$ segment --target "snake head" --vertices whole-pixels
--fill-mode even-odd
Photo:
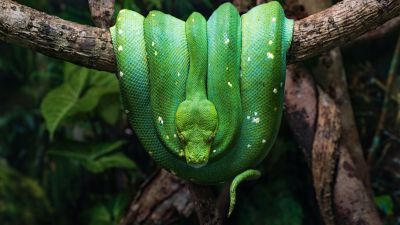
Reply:
[[[179,105],[176,114],[176,124],[179,137],[184,146],[184,153],[187,163],[192,166],[198,168],[207,164],[209,157],[211,145],[214,138],[217,127],[218,119],[216,110],[214,104],[206,99],[200,100],[186,100]]]

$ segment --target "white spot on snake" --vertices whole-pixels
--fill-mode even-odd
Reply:
[[[211,152],[216,153],[216,149],[215,149]]]
[[[152,46],[154,47],[155,46],[155,42],[152,42]]]
[[[267,56],[269,59],[274,59],[274,55],[270,52],[269,53],[268,51]]]
[[[151,16],[154,17],[156,16],[153,12]]]
[[[258,117],[253,117],[252,119],[252,123],[254,123],[258,124],[260,122],[260,118]]]
[[[259,114],[256,112],[254,112],[254,115],[257,116]]]
[[[172,136],[175,138],[177,138],[177,135],[175,134]]]
[[[229,67],[226,67],[226,71],[230,70],[229,69]]]
[[[179,71],[177,75],[178,75],[179,78],[181,75],[181,73]]]
[[[246,60],[251,61],[251,57],[247,57],[249,58]]]
[[[158,117],[158,121],[162,126],[164,123],[164,122],[161,116]]]
[[[233,86],[231,82],[228,82],[228,86],[232,88]]]
[[[276,18],[274,17],[272,17],[272,22],[275,22],[276,20]]]
[[[251,117],[249,116],[247,116],[247,118],[249,121]]]
[[[273,93],[277,94],[278,92],[277,88],[274,88],[273,91]]]
[[[122,76],[124,75],[122,71],[119,72],[120,77],[124,77]]]
[[[195,22],[195,20],[196,19],[192,18],[192,22]]]
[[[123,130],[125,131],[125,134],[130,135],[134,134],[133,133],[132,129],[126,128],[128,129]]]
[[[128,114],[129,112],[129,110],[125,109],[125,113]]]
[[[266,142],[265,138],[264,140],[263,138],[262,143],[265,144]]]
[[[123,30],[119,30],[118,33],[121,35],[123,32]]]
[[[123,47],[121,45],[118,47],[118,51],[123,51]]]
[[[248,143],[247,148],[250,148],[252,146],[249,144]]]
[[[230,43],[230,39],[228,38],[226,38],[224,42],[226,46],[227,45]]]
[[[271,40],[269,40],[268,44],[271,45],[273,44],[273,41]]]
[[[166,139],[169,140],[170,139],[169,135],[166,135]]]
[[[155,50],[154,55],[157,56],[158,54],[157,50],[156,52]]]

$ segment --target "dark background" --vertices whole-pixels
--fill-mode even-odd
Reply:
[[[140,145],[122,113],[119,99],[117,78],[111,74],[91,70],[45,56],[17,46],[0,42],[0,224],[117,224],[142,182],[157,168]],[[240,191],[236,210],[229,223],[242,225],[249,224],[272,225],[285,224],[315,224],[316,218],[310,202],[312,195],[311,177],[302,155],[297,147],[283,118],[281,131],[272,152],[260,166],[263,176],[259,181],[245,183]],[[398,33],[393,32],[378,40],[357,42],[342,49],[355,116],[364,149],[369,149],[376,126],[385,92],[384,86]],[[400,155],[399,148],[400,136],[399,127],[400,79],[397,78],[395,87],[391,94],[388,113],[382,134],[377,159],[371,170],[373,186],[376,196],[375,200],[385,224],[400,224],[399,202],[400,188]],[[189,1],[146,0],[142,1],[116,1],[116,12],[122,8],[136,10],[145,15],[149,10],[158,9],[185,20],[192,11],[199,11],[208,17],[222,1],[201,0]],[[20,0],[18,2],[53,15],[83,24],[92,25],[87,2],[78,0]],[[196,223],[192,217],[175,223],[180,224]],[[306,62],[309,66],[314,63],[312,59]],[[219,191],[220,187],[215,187],[215,192]]]

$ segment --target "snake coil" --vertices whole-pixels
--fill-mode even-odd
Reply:
[[[241,17],[232,4],[226,3],[220,6],[207,21],[200,13],[193,13],[186,22],[158,11],[151,11],[146,18],[133,11],[121,10],[118,15],[116,25],[111,28],[112,40],[116,57],[123,105],[134,130],[147,151],[158,164],[178,176],[196,183],[205,184],[213,184],[232,180],[230,214],[235,202],[235,189],[242,180],[259,178],[260,173],[256,170],[251,169],[263,160],[271,148],[278,133],[282,114],[286,63],[286,53],[292,40],[293,20],[286,19],[281,5],[276,1],[257,6]]]

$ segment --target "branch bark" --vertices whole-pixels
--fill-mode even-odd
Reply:
[[[298,66],[292,65],[288,67],[287,78],[285,89],[285,114],[299,144],[303,150],[308,160],[312,154],[312,159],[310,163],[312,171],[315,193],[323,220],[327,225],[342,224],[372,224],[376,225],[381,224],[368,188],[368,173],[362,153],[356,129],[354,125],[353,115],[347,89],[340,51],[336,48],[322,55],[319,59],[319,66],[314,71],[317,79],[331,97],[324,93],[319,87],[317,96],[315,86],[307,71]],[[307,0],[301,0],[307,11],[314,11],[321,7],[328,6],[329,1]],[[318,99],[317,108],[314,99]],[[308,6],[315,6],[311,10]],[[309,145],[313,141],[312,149]]]
[[[181,217],[189,217],[193,211],[194,207],[193,201],[186,186],[186,182],[162,169],[159,170],[143,184],[131,205],[118,225],[128,225],[133,224],[137,225],[160,224],[172,224],[177,221]]]
[[[0,0],[0,40],[26,47],[44,54],[53,57],[91,68],[113,72],[116,68],[114,55],[111,42],[110,34],[107,30],[79,24],[48,15],[10,0]],[[288,62],[291,63],[304,60],[334,47],[341,46],[355,39],[362,34],[395,17],[400,15],[400,0],[387,0],[383,1],[373,0],[344,0],[326,10],[295,22],[292,46],[288,54]]]
[[[389,33],[394,32],[399,29],[400,25],[400,16],[398,16],[386,22],[380,26],[375,29],[368,32],[362,35],[355,40],[355,43],[365,42],[368,41],[372,41],[383,37]]]
[[[113,20],[112,20],[114,12],[114,6],[115,0],[88,0],[89,7],[93,23],[98,27],[103,28],[109,28],[112,24]]]

